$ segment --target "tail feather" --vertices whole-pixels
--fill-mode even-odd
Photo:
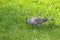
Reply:
[[[56,19],[51,18],[47,20],[52,20],[52,21]]]

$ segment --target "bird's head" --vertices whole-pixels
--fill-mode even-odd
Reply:
[[[31,20],[26,20],[26,24],[30,24],[31,22]]]

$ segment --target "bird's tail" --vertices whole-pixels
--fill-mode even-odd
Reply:
[[[56,19],[50,18],[47,20],[52,20],[52,21]]]

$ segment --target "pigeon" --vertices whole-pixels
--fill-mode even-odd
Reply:
[[[48,21],[49,20],[55,20],[53,19],[49,18],[51,19],[45,18],[32,18],[27,20],[26,19],[26,24],[38,25],[42,25],[41,24]]]

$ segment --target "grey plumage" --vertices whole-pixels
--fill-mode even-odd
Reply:
[[[26,24],[28,24],[39,25],[49,20],[53,20],[55,19],[51,19],[43,18],[33,18],[26,20]]]

